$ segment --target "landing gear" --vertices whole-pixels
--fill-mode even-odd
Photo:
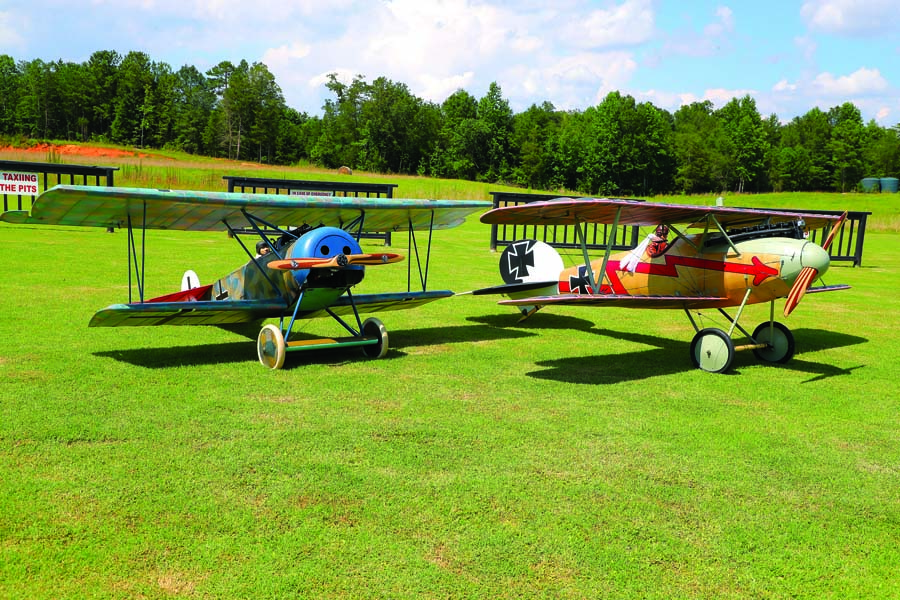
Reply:
[[[725,331],[715,328],[707,328],[698,332],[691,341],[690,351],[693,364],[703,370],[714,373],[722,373],[730,367],[734,357],[735,347],[730,337]]]
[[[260,331],[257,342],[257,351],[259,360],[262,365],[270,369],[275,370],[282,368],[287,352],[355,346],[360,346],[365,356],[374,359],[385,357],[388,351],[388,332],[380,320],[371,317],[363,323],[358,333],[350,329],[354,337],[305,339],[286,341],[285,336],[285,331],[275,324],[267,324]]]
[[[761,360],[774,363],[785,363],[791,359],[795,352],[794,337],[788,328],[780,322],[773,321],[761,323],[754,331],[752,337],[756,343],[765,344],[765,347],[753,349],[754,355]]]
[[[688,310],[684,309],[697,333],[691,343],[690,349],[691,359],[694,365],[705,371],[716,373],[721,373],[728,370],[737,351],[752,350],[755,356],[762,361],[781,364],[789,361],[795,353],[795,344],[793,335],[785,325],[774,320],[774,301],[772,301],[769,320],[758,325],[752,335],[737,323],[748,294],[738,311],[737,316],[733,318],[720,308],[719,312],[732,324],[728,331],[716,328],[700,329]],[[748,343],[736,346],[731,338],[736,329],[748,338]]]
[[[369,318],[363,324],[361,332],[362,336],[366,338],[373,338],[377,339],[377,343],[369,345],[363,345],[362,350],[366,357],[374,359],[381,358],[387,354],[389,346],[387,330],[381,321],[375,318]]]
[[[273,324],[267,324],[261,330],[258,337],[257,347],[258,357],[261,364],[267,368],[275,370],[279,369],[283,366],[286,352],[286,347],[285,340],[280,328]]]

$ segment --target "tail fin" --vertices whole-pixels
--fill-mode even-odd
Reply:
[[[557,281],[560,273],[564,268],[563,260],[554,248],[543,242],[532,240],[521,240],[507,246],[501,255],[499,267],[501,276],[506,284],[515,284]]]
[[[186,291],[200,286],[199,278],[194,271],[189,269],[184,274],[182,278],[181,287],[181,291]]]
[[[558,293],[559,274],[564,270],[563,261],[555,249],[543,242],[532,240],[521,240],[507,246],[501,254],[499,268],[504,284],[472,291],[474,295],[498,294],[517,299],[545,295],[554,295]],[[541,306],[517,306],[523,316],[520,320],[524,320],[536,312]]]

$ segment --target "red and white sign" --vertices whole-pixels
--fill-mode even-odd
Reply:
[[[0,193],[5,194],[28,195],[37,195],[39,192],[39,181],[38,174],[34,173],[4,172],[0,172]]]

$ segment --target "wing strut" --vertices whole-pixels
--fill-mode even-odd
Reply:
[[[253,254],[248,250],[246,246],[225,218],[222,222],[228,230],[230,234],[234,237],[251,259],[251,261],[262,274],[278,295],[280,295],[286,302],[290,303],[290,301],[271,279],[267,269],[263,268]],[[250,221],[251,225],[255,225],[251,219]]]
[[[717,218],[711,213],[708,217],[707,223],[711,220],[718,230],[723,236],[725,240],[738,257],[742,255],[735,245],[731,238],[722,226]]]
[[[356,228],[356,232],[355,234],[357,242],[361,241],[365,219],[365,211],[363,210],[357,218],[347,224],[346,225],[342,224],[341,229],[350,232],[354,228]]]
[[[586,232],[582,229],[581,224],[576,218],[575,226],[577,237],[580,238],[581,247],[585,263],[586,273],[591,283],[592,294],[597,295],[602,288],[602,282],[605,276],[607,264],[611,253],[613,241],[615,240],[616,232],[622,209],[622,207],[617,207],[615,215],[612,225],[612,236],[607,236],[607,242],[599,276],[596,281],[592,271],[590,260],[587,249]]]
[[[420,255],[411,217],[409,220],[409,247],[414,250],[422,291],[427,291],[427,283],[433,234],[434,212],[432,209],[430,222],[426,254],[426,261],[425,268],[423,273]],[[408,273],[408,283],[407,292],[411,291],[411,261],[407,261]]]
[[[241,211],[254,231],[261,239],[265,241],[270,250],[281,259],[285,257],[279,253],[264,234],[258,225],[258,222],[279,232],[286,233],[282,228],[271,224],[248,213],[245,208],[241,210]],[[234,232],[229,227],[229,231],[233,234]],[[248,253],[253,259],[253,254]],[[228,227],[227,222],[225,227]],[[247,250],[245,246],[245,251]]]
[[[128,259],[129,303],[133,303],[132,288],[132,262],[134,268],[135,278],[140,302],[143,303],[144,299],[145,277],[146,220],[146,202],[144,202],[143,207],[142,235],[141,252],[141,266],[138,265],[137,251],[135,245],[135,241],[130,211],[128,215],[127,222],[128,235],[127,237]]]

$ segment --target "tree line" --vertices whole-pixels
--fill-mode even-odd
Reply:
[[[900,176],[900,125],[885,129],[874,121],[864,123],[859,109],[849,101],[825,111],[816,107],[784,124],[774,114],[763,118],[752,97],[734,98],[717,110],[710,101],[694,102],[671,112],[614,91],[586,110],[560,111],[547,101],[515,114],[495,82],[481,99],[460,88],[440,104],[416,98],[405,84],[380,77],[369,83],[362,75],[345,84],[332,74],[325,85],[334,97],[325,101],[322,116],[311,116],[287,106],[278,83],[264,64],[224,61],[204,73],[187,64],[177,71],[139,51],[118,55],[117,51],[96,51],[85,63],[16,60],[0,54],[0,137],[107,142],[273,164],[292,164],[302,160],[325,167],[508,183],[528,188],[573,190],[588,195],[640,195],[734,191],[847,191],[856,189],[862,176]]]

